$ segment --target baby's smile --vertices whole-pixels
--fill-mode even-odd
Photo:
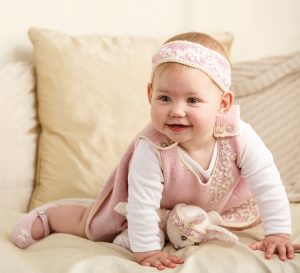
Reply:
[[[191,125],[175,124],[167,124],[168,127],[171,131],[176,132],[180,132],[185,130],[189,128],[190,126],[191,128]]]

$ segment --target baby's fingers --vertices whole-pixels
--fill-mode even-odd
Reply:
[[[300,245],[298,244],[293,244],[294,251],[295,250],[300,250]]]
[[[281,243],[277,245],[277,249],[279,253],[279,256],[280,260],[285,261],[286,259],[286,248],[288,245],[286,246],[285,244]]]
[[[169,256],[168,258],[162,259],[160,259],[160,261],[162,265],[167,267],[172,268],[176,267],[176,265],[172,262],[169,260]]]
[[[274,244],[269,244],[271,245],[268,245],[266,253],[266,258],[269,259],[270,259],[273,254],[274,254],[276,247]]]
[[[289,243],[287,246],[286,244],[287,251],[287,255],[289,259],[293,259],[294,257],[294,251],[299,250],[300,250],[300,245],[296,244],[290,245]]]
[[[249,247],[250,248],[253,250],[257,250],[266,251],[266,248],[263,242],[264,241],[259,241],[261,242],[256,242],[251,244]]]
[[[287,246],[286,244],[287,252],[287,256],[289,259],[293,259],[294,257],[294,250],[293,245],[289,244]]]
[[[156,267],[158,270],[162,270],[165,269],[165,268],[160,261],[156,260],[151,261],[149,262],[152,267]]]
[[[170,261],[176,264],[180,264],[184,263],[184,260],[180,259],[175,255],[170,255],[168,258]]]

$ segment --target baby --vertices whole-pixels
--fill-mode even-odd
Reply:
[[[265,239],[248,246],[254,250],[266,251],[266,258],[270,259],[273,253],[279,253],[280,260],[293,259],[294,251],[300,249],[300,245],[292,245],[290,240],[291,226],[289,203],[272,155],[249,124],[242,121],[239,116],[239,106],[233,105],[234,95],[229,89],[231,81],[231,64],[228,53],[224,46],[208,35],[196,32],[179,34],[165,42],[152,57],[153,66],[150,81],[147,88],[149,102],[151,106],[151,122],[136,137],[129,146],[120,162],[107,181],[95,202],[88,208],[77,205],[67,206],[58,208],[53,205],[45,205],[32,211],[21,219],[14,227],[14,240],[18,247],[25,248],[54,232],[69,233],[95,241],[111,242],[120,232],[128,227],[130,244],[136,260],[140,265],[156,267],[159,271],[166,267],[173,268],[184,261],[161,250],[158,234],[159,230],[158,226],[159,218],[156,212],[158,208],[172,209],[176,204],[182,203],[199,206],[206,211],[216,211],[222,216],[228,229],[246,229],[263,221]],[[127,202],[128,219],[114,211],[114,207],[120,202]]]

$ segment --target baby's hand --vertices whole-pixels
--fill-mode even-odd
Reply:
[[[184,261],[180,259],[175,255],[170,255],[166,252],[162,252],[160,251],[140,262],[140,265],[146,266],[155,267],[160,270],[166,269],[165,268],[165,266],[170,268],[174,268],[177,266],[174,264],[180,264],[184,263]]]
[[[279,253],[280,260],[285,261],[288,256],[289,260],[294,258],[294,251],[296,250],[300,250],[300,245],[296,244],[293,245],[290,240],[290,235],[286,234],[274,234],[270,235],[267,235],[262,241],[253,243],[249,247],[253,250],[257,250],[266,251],[266,259],[270,259],[273,253]]]

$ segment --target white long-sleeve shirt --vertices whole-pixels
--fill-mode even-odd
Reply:
[[[150,144],[147,140],[141,139],[134,153],[131,166],[128,177],[128,202],[127,209],[128,231],[131,248],[133,252],[144,252],[156,250],[160,250],[158,234],[159,230],[158,224],[159,218],[156,211],[160,206],[160,202],[162,197],[163,185],[164,180],[158,157],[156,148]],[[242,140],[244,149],[244,153],[240,165],[241,173],[249,187],[257,202],[263,225],[264,235],[279,233],[287,234],[291,234],[291,219],[288,199],[277,168],[274,162],[272,154],[266,147],[261,139],[250,125],[240,120],[240,127]],[[217,158],[218,142],[216,141],[210,164],[208,170],[204,170],[178,146],[176,148],[178,149],[186,163],[194,170],[203,182],[207,182],[212,173]]]

